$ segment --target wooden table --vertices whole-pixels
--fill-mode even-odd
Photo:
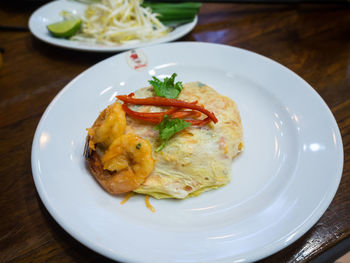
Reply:
[[[208,4],[202,7],[199,17],[199,23],[191,33],[181,39],[181,41],[200,41],[227,44],[256,52],[279,62],[298,74],[314,87],[327,103],[336,118],[342,135],[345,152],[345,162],[343,175],[340,186],[334,199],[327,211],[312,229],[290,246],[260,262],[306,262],[319,256],[331,248],[338,245],[350,236],[350,48],[350,10],[349,6],[326,5]],[[31,145],[34,133],[41,116],[50,102],[61,89],[76,76],[94,64],[110,56],[110,54],[83,53],[54,47],[37,40],[28,32],[0,31],[0,47],[5,49],[3,56],[3,64],[0,68],[0,143],[0,159],[2,163],[0,170],[1,181],[0,188],[0,262],[109,262],[109,260],[95,253],[79,243],[63,230],[48,213],[36,192],[31,171]],[[0,25],[25,26],[31,13],[39,6],[31,4],[20,4],[14,2],[10,4],[1,3],[0,16]]]

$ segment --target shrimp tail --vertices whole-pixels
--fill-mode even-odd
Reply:
[[[92,149],[89,146],[90,140],[90,136],[87,136],[86,138],[86,142],[85,142],[83,155],[85,159],[86,160],[88,161],[89,159],[90,161]]]

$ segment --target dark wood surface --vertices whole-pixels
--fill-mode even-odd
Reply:
[[[327,211],[311,230],[290,246],[260,262],[308,262],[339,243],[350,235],[350,49],[350,6],[324,5],[272,5],[250,4],[204,4],[199,15],[199,23],[191,33],[181,39],[181,41],[201,41],[226,44],[250,50],[271,58],[288,67],[310,83],[326,102],[337,120],[342,136],[345,154],[344,170],[341,182],[335,197]],[[54,47],[37,40],[28,32],[18,32],[0,31],[0,47],[4,49],[3,63],[0,69],[0,177],[0,262],[110,262],[109,260],[95,253],[79,243],[63,230],[47,212],[36,192],[31,171],[31,144],[36,127],[45,109],[58,92],[77,75],[96,63],[110,56],[110,54],[83,53]],[[30,15],[38,6],[30,2],[23,5],[2,3],[0,5],[0,25],[25,26]]]

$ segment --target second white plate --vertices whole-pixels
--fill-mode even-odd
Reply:
[[[49,44],[65,48],[93,52],[118,52],[131,49],[143,47],[151,45],[173,41],[182,37],[191,31],[197,23],[198,18],[197,17],[191,22],[180,26],[165,36],[161,38],[146,42],[131,45],[127,44],[118,46],[110,46],[99,44],[94,44],[76,41],[60,38],[56,38],[50,35],[49,31],[47,29],[47,25],[63,20],[59,13],[64,10],[78,15],[82,15],[87,5],[76,1],[62,0],[57,0],[48,3],[36,10],[31,16],[29,20],[29,28],[32,34],[39,39]]]

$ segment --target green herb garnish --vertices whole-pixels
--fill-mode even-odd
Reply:
[[[195,2],[174,3],[168,2],[161,3],[150,1],[144,1],[142,5],[144,7],[150,7],[152,10],[152,12],[158,14],[157,17],[163,24],[170,25],[174,24],[187,23],[193,21],[195,17],[198,13],[202,4]]]
[[[141,147],[141,143],[139,143],[136,145],[136,149],[140,149]]]
[[[178,82],[174,83],[175,81],[175,77],[178,75],[174,72],[170,78],[166,77],[163,82],[157,78],[153,76],[153,80],[150,80],[149,83],[153,86],[156,96],[168,98],[177,98],[179,95],[182,89],[183,89],[182,82]]]
[[[192,125],[190,124],[192,123],[187,122],[182,119],[176,119],[178,118],[171,119],[166,115],[165,115],[161,123],[160,123],[154,127],[157,130],[159,130],[160,140],[161,138],[161,145],[154,151],[158,152],[164,148],[166,144],[173,135],[182,130]]]

